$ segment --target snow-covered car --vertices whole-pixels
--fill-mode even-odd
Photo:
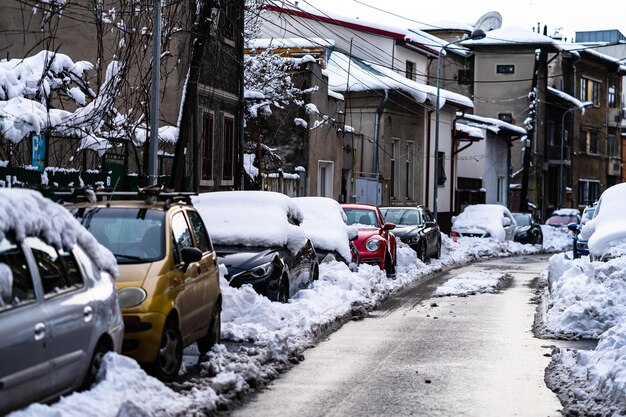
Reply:
[[[165,193],[158,187],[148,187],[141,190],[129,200],[117,200],[115,193],[101,193],[114,201],[89,201],[66,205],[67,209],[94,235],[99,242],[113,252],[118,261],[119,275],[116,281],[125,327],[122,353],[135,359],[160,380],[171,381],[178,375],[182,362],[183,347],[196,343],[199,351],[203,354],[219,341],[221,329],[221,294],[217,256],[206,228],[188,196]]]
[[[588,249],[591,258],[595,260],[607,260],[621,256],[626,255],[626,218],[623,213],[626,213],[626,183],[622,183],[610,187],[603,192],[597,204],[593,218],[586,223],[582,228],[580,232],[580,239],[587,241]]]
[[[280,193],[265,191],[222,191],[218,192],[203,193],[191,198],[211,233],[219,261],[227,270],[225,276],[231,286],[239,287],[249,283],[259,293],[274,301],[285,302],[299,290],[307,287],[319,277],[319,266],[316,253],[312,243],[301,226],[304,216],[298,205],[289,197]]]
[[[353,204],[342,204],[341,206],[347,217],[347,224],[358,226],[358,236],[355,241],[355,245],[360,253],[361,263],[379,266],[381,270],[385,271],[387,276],[392,276],[395,272],[397,261],[396,238],[391,231],[396,225],[392,223],[386,223],[382,214],[376,206],[355,203]]]
[[[298,197],[293,198],[303,213],[304,219],[301,225],[307,236],[312,242],[317,254],[319,264],[338,260],[347,264],[355,271],[360,260],[360,255],[351,238],[350,230],[346,223],[347,218],[339,203],[332,198],[324,197]]]
[[[509,209],[504,206],[496,204],[479,204],[467,206],[458,216],[453,217],[452,221],[451,236],[462,237],[468,237],[491,238],[503,242],[509,240],[514,240],[515,232],[517,224]]]
[[[517,226],[516,228],[514,240],[517,242],[525,244],[536,244],[541,245],[543,242],[543,235],[541,225],[535,221],[530,213],[513,212],[512,214],[516,221]]]
[[[439,226],[434,217],[428,208],[422,205],[410,207],[398,207],[394,206],[386,207],[380,207],[380,211],[384,216],[386,222],[390,222],[396,224],[396,228],[393,229],[393,234],[399,239],[410,246],[421,260],[425,263],[430,257],[439,259],[441,252],[441,235]]]
[[[588,242],[580,236],[580,232],[582,228],[587,222],[593,218],[597,205],[597,201],[591,205],[584,208],[580,223],[571,222],[567,225],[568,229],[573,233],[573,248],[572,253],[574,259],[579,258],[582,256],[589,255]]]
[[[45,402],[78,389],[89,387],[94,380],[103,355],[109,351],[120,352],[122,346],[123,324],[113,278],[118,272],[115,258],[61,206],[44,197],[36,191],[21,189],[0,189],[0,353],[0,415],[33,402]]]
[[[546,220],[545,224],[550,225],[556,227],[567,227],[571,223],[580,223],[581,219],[580,212],[577,208],[562,208],[561,209],[555,210],[550,217]]]

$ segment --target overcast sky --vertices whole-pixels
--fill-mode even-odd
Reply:
[[[614,0],[596,0],[588,1],[576,0],[566,1],[544,0],[441,0],[437,1],[409,0],[341,0],[341,3],[364,3],[395,12],[411,19],[425,23],[432,23],[438,21],[453,21],[474,24],[482,14],[492,11],[498,11],[503,17],[503,26],[518,26],[529,29],[537,26],[537,22],[541,22],[541,31],[544,24],[548,24],[548,35],[553,34],[556,28],[563,28],[562,32],[569,40],[576,31],[617,29],[626,35],[626,23],[625,4]]]

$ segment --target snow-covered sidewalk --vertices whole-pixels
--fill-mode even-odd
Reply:
[[[89,391],[72,394],[49,406],[36,404],[16,412],[10,416],[86,416],[203,415],[228,406],[231,402],[273,379],[282,371],[301,360],[303,351],[314,345],[319,338],[353,317],[361,317],[396,291],[429,275],[447,268],[467,264],[482,258],[539,253],[538,247],[510,242],[500,243],[489,239],[463,238],[456,242],[442,235],[443,246],[441,259],[424,264],[416,258],[416,253],[406,246],[399,246],[396,279],[388,279],[383,271],[373,266],[362,265],[357,273],[351,272],[345,264],[337,263],[320,265],[320,277],[310,289],[301,290],[286,304],[275,303],[257,294],[249,287],[232,288],[223,280],[222,344],[216,346],[206,357],[200,358],[195,347],[185,349],[185,362],[180,381],[166,385],[147,375],[132,359],[114,354],[107,354],[96,385]],[[570,237],[560,229],[544,227],[544,251],[559,252],[571,247]]]

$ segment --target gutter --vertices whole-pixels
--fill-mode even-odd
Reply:
[[[384,96],[376,111],[375,129],[374,136],[374,143],[375,147],[374,154],[374,166],[376,174],[376,180],[378,185],[380,185],[379,154],[380,125],[381,121],[382,113],[387,102],[389,98],[389,93],[387,89],[384,90]],[[379,193],[377,193],[377,205],[381,205],[381,201],[379,201]],[[382,200],[382,189],[381,187],[380,200]]]

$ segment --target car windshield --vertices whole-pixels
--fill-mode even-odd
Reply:
[[[165,213],[161,210],[142,208],[96,207],[72,209],[72,213],[94,236],[98,242],[110,250],[116,257],[119,263],[132,263],[153,261],[163,259],[165,250],[164,231]]]
[[[588,220],[592,219],[595,211],[595,207],[591,207],[586,209],[585,210],[583,213],[583,218],[584,220]]]
[[[344,208],[347,218],[347,225],[357,224],[369,226],[378,226],[376,219],[375,213],[373,210],[361,209]]]
[[[396,224],[397,226],[414,225],[418,225],[422,223],[420,214],[417,209],[403,209],[399,208],[397,209],[381,209],[381,211],[385,217],[385,221]]]
[[[570,223],[577,223],[578,219],[574,216],[568,216],[554,215],[556,216],[552,216],[546,220],[546,224],[550,225],[566,225]]]
[[[518,226],[526,226],[531,225],[531,219],[529,215],[521,214],[513,214],[514,219],[515,219]]]

